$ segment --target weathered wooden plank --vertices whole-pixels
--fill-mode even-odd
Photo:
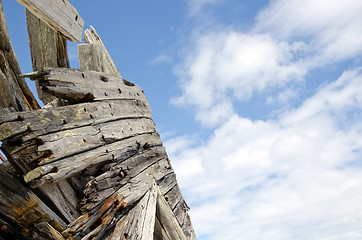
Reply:
[[[61,219],[50,209],[31,191],[24,186],[13,177],[10,175],[0,170],[0,210],[1,214],[0,218],[4,226],[7,226],[10,236],[15,236],[20,233],[29,239],[33,239],[33,232],[41,233],[41,230],[35,226],[35,229],[33,224],[42,223],[46,223],[52,226],[55,231],[61,231],[66,226],[65,222]],[[46,239],[42,237],[41,239]]]
[[[80,44],[76,47],[78,48],[79,64],[80,70],[84,71],[91,70],[91,71],[104,72],[104,61],[103,57],[102,46],[99,44]]]
[[[29,89],[25,81],[21,76],[21,71],[14,50],[13,50],[9,35],[5,17],[3,9],[2,3],[0,0],[0,107],[12,107],[19,111],[34,109],[38,109],[40,108],[38,104],[33,95]]]
[[[113,121],[126,118],[147,118],[152,119],[151,114],[145,104],[137,100],[129,100],[108,100],[100,102],[85,103],[54,108],[41,109],[35,112],[29,112],[13,113],[0,116],[0,141],[4,141],[8,138],[25,133],[29,128],[28,134],[20,139],[24,142],[28,141],[38,136],[49,133],[61,131],[74,128],[102,123],[102,122]]]
[[[82,211],[84,212],[93,208],[97,203],[102,201],[117,191],[130,180],[142,173],[147,172],[150,177],[157,180],[170,173],[171,169],[168,165],[164,148],[160,146],[139,153],[134,156],[129,158],[122,162],[114,164],[104,173],[100,175],[88,183],[84,191],[85,198],[82,201]]]
[[[102,72],[104,72],[104,73],[121,77],[121,75],[118,70],[111,57],[107,50],[98,34],[94,28],[95,27],[90,26],[91,29],[86,29],[84,33],[84,41],[89,44],[97,44],[101,46],[102,60]],[[80,61],[82,60],[80,57]]]
[[[114,215],[121,207],[124,208],[128,206],[132,207],[132,205],[142,198],[145,194],[152,186],[152,181],[147,181],[149,178],[149,172],[145,171],[133,178],[125,185],[105,200],[99,203],[85,214],[81,216],[69,225],[67,229],[63,233],[63,235],[67,236],[71,235],[76,236],[79,234],[84,233],[91,227],[96,229],[101,225],[104,220],[105,219],[101,217],[109,216],[113,217]],[[113,227],[107,221],[108,228]]]
[[[75,195],[74,191],[67,182],[64,180],[54,184],[45,184],[39,187],[39,189],[49,200],[58,210],[57,212],[63,216],[67,221],[67,223],[74,221],[80,215],[77,209],[78,207],[78,200]]]
[[[97,100],[130,99],[134,99],[142,101],[144,104],[149,105],[143,91],[138,86],[119,77],[93,71],[82,71],[75,69],[56,69],[46,68],[37,72],[27,74],[23,75],[33,80],[39,80],[40,85],[47,91],[60,98],[75,102],[87,102]]]
[[[37,71],[45,67],[55,67],[53,68],[61,67],[68,68],[70,67],[68,55],[67,50],[67,43],[63,35],[55,31],[51,28],[45,23],[36,16],[32,14],[29,10],[26,10],[26,18],[28,33],[30,50],[32,63],[33,71]],[[42,90],[40,86],[38,81],[35,81],[38,95],[45,105],[46,104],[56,99],[56,97]]]
[[[187,239],[192,240],[196,240],[197,238],[196,239],[196,234],[193,228],[189,214],[187,214],[183,224],[182,227],[181,227]]]
[[[131,210],[129,212],[126,217],[118,221],[116,226],[113,232],[110,236],[105,239],[109,240],[118,240],[122,239],[133,240],[148,240],[153,239],[153,235],[155,223],[156,206],[157,196],[157,188],[156,184],[153,184],[150,189],[136,206]]]
[[[166,232],[163,228],[158,218],[156,216],[155,221],[155,223],[153,239],[158,240],[173,240],[169,238]]]
[[[26,8],[56,31],[61,33],[68,39],[75,42],[81,42],[82,35],[84,23],[84,21],[79,15],[76,9],[70,4],[68,0],[16,0],[21,4],[25,6]]]
[[[158,197],[156,211],[156,215],[162,227],[165,231],[167,235],[170,239],[176,240],[178,239],[182,240],[186,240],[187,239],[178,222],[176,219],[177,216],[175,216],[171,209],[164,198],[160,192],[158,195]]]
[[[132,137],[104,146],[98,148],[94,151],[89,151],[68,157],[60,161],[57,161],[50,164],[38,167],[31,171],[24,177],[27,181],[31,181],[34,186],[38,186],[46,182],[55,182],[78,174],[88,167],[104,162],[117,161],[121,161],[135,154],[139,148],[146,145],[153,146],[161,145],[162,143],[158,135],[150,134],[145,134]]]

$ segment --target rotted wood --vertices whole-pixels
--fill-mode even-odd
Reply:
[[[109,53],[103,43],[100,37],[94,28],[94,27],[90,26],[91,29],[86,29],[84,33],[84,40],[87,44],[92,45],[94,46],[95,44],[100,46],[100,49],[102,56],[97,56],[95,55],[99,53],[94,51],[92,52],[91,52],[95,59],[99,58],[101,61],[101,68],[104,73],[116,76],[121,78],[121,74],[120,74],[118,69],[114,63]],[[82,65],[86,63],[88,61],[84,61],[88,51],[82,51],[82,48],[79,55],[80,57],[80,65]]]
[[[8,108],[12,107],[18,111],[33,110],[40,108],[38,104],[30,90],[27,85],[23,77],[21,77],[21,71],[14,51],[11,43],[7,26],[2,4],[1,0],[0,1],[0,108]]]
[[[116,226],[113,232],[110,236],[105,239],[109,240],[119,240],[123,239],[132,240],[146,240],[153,239],[154,228],[155,224],[156,205],[157,197],[157,187],[155,182],[151,187],[136,206],[131,210],[129,212],[125,217],[118,221]]]
[[[23,75],[33,80],[39,80],[40,86],[42,86],[44,90],[49,92],[60,98],[68,100],[75,103],[103,100],[126,99],[134,99],[139,100],[148,105],[146,97],[140,87],[122,78],[93,71],[81,71],[76,69],[52,68],[44,68],[43,70],[36,72]]]
[[[70,67],[67,49],[67,44],[66,40],[61,33],[55,31],[51,28],[44,22],[27,9],[26,12],[26,18],[28,33],[30,50],[32,62],[33,71],[38,71],[45,67],[64,68],[68,68]],[[36,81],[36,85],[38,96],[42,100],[44,104],[48,104],[56,99],[56,97],[47,92],[43,91],[39,85],[38,81]]]
[[[65,222],[60,218],[32,192],[20,183],[20,182],[10,175],[0,170],[0,199],[1,197],[0,206],[0,221],[2,225],[2,229],[6,229],[7,239],[63,239],[60,234],[66,226]],[[47,227],[47,232],[43,234],[44,227]]]
[[[68,39],[75,42],[81,42],[82,35],[84,23],[84,21],[79,15],[76,9],[70,4],[68,0],[17,0],[20,4],[24,5],[27,9],[48,25],[55,31],[61,33]]]
[[[84,213],[90,210],[95,206],[116,192],[131,180],[142,173],[142,176],[148,176],[152,179],[158,180],[172,171],[172,170],[163,147],[159,146],[148,149],[148,145],[147,148],[141,151],[137,154],[119,163],[112,163],[105,167],[105,172],[89,182],[84,190],[84,196],[82,203],[81,209]]]

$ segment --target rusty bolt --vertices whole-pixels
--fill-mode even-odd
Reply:
[[[123,170],[122,169],[119,173],[119,174],[121,177],[122,178],[126,177],[125,176],[125,174]]]
[[[8,227],[5,225],[4,224],[1,228],[2,237],[3,236],[7,236],[8,234]]]

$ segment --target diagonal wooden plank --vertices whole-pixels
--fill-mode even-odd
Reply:
[[[82,35],[83,31],[84,21],[79,15],[76,9],[70,4],[68,0],[16,0],[21,4],[25,6],[26,8],[56,31],[61,33],[68,39],[75,42],[81,42]]]

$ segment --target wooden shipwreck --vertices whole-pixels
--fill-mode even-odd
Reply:
[[[78,45],[80,69],[70,69],[67,53],[67,40],[81,42],[84,22],[73,6],[66,0],[16,0],[26,7],[26,16],[32,62],[34,73],[22,74],[11,44],[2,5],[0,0],[0,132],[1,150],[7,158],[2,157],[0,168],[0,239],[144,239],[196,239],[188,212],[188,207],[182,196],[173,170],[151,115],[151,110],[144,94],[140,87],[122,78],[100,38],[93,28],[84,32],[84,44]],[[25,82],[24,76],[36,81],[39,98],[44,102],[45,106],[41,109]]]

